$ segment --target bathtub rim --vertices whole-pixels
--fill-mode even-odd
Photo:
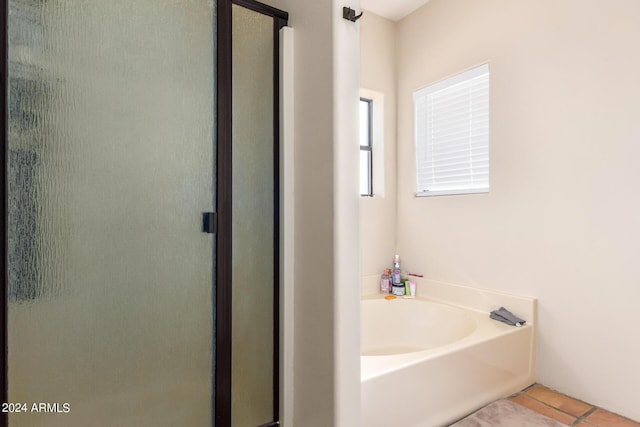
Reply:
[[[500,307],[504,306],[518,316],[524,319],[530,324],[537,324],[537,299],[530,296],[510,294],[500,291],[463,284],[440,281],[416,276],[410,276],[411,281],[416,282],[417,295],[433,301],[468,309],[476,310],[487,313]],[[380,275],[366,275],[361,277],[361,299],[378,296]]]

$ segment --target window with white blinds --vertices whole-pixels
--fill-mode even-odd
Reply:
[[[485,64],[414,92],[415,132],[417,183],[417,196],[423,196],[489,192],[489,65]]]

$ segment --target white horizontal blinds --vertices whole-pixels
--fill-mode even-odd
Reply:
[[[417,182],[418,195],[457,194],[489,191],[489,66],[486,64],[420,90],[414,93]]]

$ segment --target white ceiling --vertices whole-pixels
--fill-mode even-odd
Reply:
[[[361,7],[376,14],[395,21],[398,21],[428,2],[429,0],[361,0]]]

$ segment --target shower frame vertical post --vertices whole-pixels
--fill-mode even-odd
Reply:
[[[215,403],[214,426],[231,426],[231,364],[232,360],[231,349],[232,345],[231,328],[232,324],[231,307],[231,290],[232,216],[231,182],[232,178],[232,148],[230,143],[232,135],[232,92],[231,35],[232,15],[231,0],[217,0],[217,19],[216,31],[217,43],[217,74],[216,78],[217,90],[217,154],[216,158],[217,170],[217,199],[216,208],[218,216],[218,224],[216,238],[216,255],[215,334],[216,343],[215,350]]]
[[[0,296],[2,300],[0,315],[2,319],[2,326],[0,330],[0,338],[2,349],[0,353],[0,363],[2,370],[0,377],[0,402],[7,402],[8,393],[7,366],[7,335],[8,271],[8,190],[7,185],[8,133],[7,122],[8,114],[7,110],[8,100],[8,60],[7,55],[8,35],[8,1],[2,1],[0,8],[0,55],[2,63],[0,69],[2,83],[0,97],[2,101],[0,107],[0,129],[3,141],[0,153],[0,179],[2,211],[2,225],[0,233],[0,239],[2,243],[2,249],[1,266],[2,274],[0,290]],[[0,427],[8,427],[8,414],[0,411]]]
[[[280,382],[279,350],[280,346],[279,323],[279,276],[280,252],[279,241],[280,227],[279,163],[280,105],[279,92],[280,88],[279,73],[279,30],[288,24],[288,13],[254,0],[217,0],[217,166],[218,180],[217,197],[218,229],[216,249],[217,259],[216,286],[216,323],[215,388],[215,426],[231,426],[231,406],[232,392],[231,388],[232,342],[232,262],[231,258],[232,246],[232,153],[233,105],[232,74],[232,5],[235,4],[272,17],[274,22],[273,32],[274,42],[273,93],[274,130],[273,135],[274,149],[273,153],[274,179],[274,279],[273,306],[274,311],[273,362],[273,407],[274,421],[259,427],[277,426],[279,422]]]

